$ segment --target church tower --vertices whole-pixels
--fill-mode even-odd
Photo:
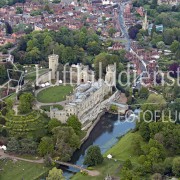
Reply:
[[[147,30],[148,28],[148,23],[147,16],[147,12],[146,10],[145,15],[143,22],[142,27],[143,30]]]
[[[58,66],[58,62],[59,56],[53,53],[53,54],[48,56],[49,62],[49,68],[51,71],[51,79],[56,79],[56,73]]]

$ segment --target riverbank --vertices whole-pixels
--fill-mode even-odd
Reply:
[[[85,136],[81,141],[81,145],[87,140],[90,134],[96,125],[100,120],[100,118],[104,115],[106,111],[105,110],[103,111],[102,112],[98,114],[98,116],[95,121],[92,122],[87,125],[83,130],[88,129],[86,128],[90,127],[87,131],[86,135]]]
[[[135,164],[137,163],[137,159],[138,157],[134,155],[132,144],[134,138],[138,137],[140,135],[137,133],[132,133],[131,131],[126,134],[127,135],[122,136],[118,142],[112,147],[104,153],[104,162],[100,165],[94,167],[92,168],[100,172],[100,175],[96,177],[92,177],[83,175],[80,173],[75,174],[71,179],[74,180],[85,180],[83,179],[90,180],[95,180],[104,179],[108,173],[113,177],[119,179],[120,175],[120,171],[124,161],[125,161],[128,159],[130,159],[134,165]],[[113,158],[114,159],[109,160],[106,158],[108,154],[111,154]]]

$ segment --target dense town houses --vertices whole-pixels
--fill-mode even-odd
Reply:
[[[45,10],[45,5],[35,2],[17,3],[12,6],[5,6],[0,9],[0,32],[1,46],[9,42],[12,43],[19,37],[23,36],[23,32],[17,32],[20,34],[16,37],[12,37],[12,35],[6,36],[6,34],[4,22],[8,22],[10,26],[14,29],[14,28],[18,29],[18,26],[23,24],[25,28],[30,25],[35,30],[42,30],[46,29],[51,30],[57,30],[61,27],[65,26],[73,30],[79,29],[84,26],[91,28],[96,31],[99,30],[101,31],[103,36],[107,37],[109,36],[108,32],[109,28],[114,27],[112,28],[117,28],[115,21],[114,11],[116,4],[112,0],[110,1],[102,0],[104,1],[92,1],[92,3],[83,2],[79,5],[75,0],[75,2],[69,1],[71,2],[67,2],[61,1],[63,2],[57,4],[51,3],[48,4],[48,8],[50,9],[50,13]],[[17,10],[18,8],[22,9],[22,14],[19,14]],[[115,33],[120,33],[117,29]]]

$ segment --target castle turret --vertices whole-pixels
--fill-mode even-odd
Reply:
[[[48,56],[49,62],[49,68],[51,71],[51,79],[56,79],[56,73],[58,66],[58,62],[59,56],[55,54],[50,55]]]

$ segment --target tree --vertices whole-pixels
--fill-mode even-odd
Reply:
[[[55,166],[53,169],[49,171],[48,178],[47,176],[46,180],[65,180],[64,176],[63,178],[63,173],[61,169],[57,169]]]
[[[7,152],[19,153],[20,145],[18,141],[17,142],[16,138],[12,137],[8,142],[7,147]]]
[[[50,137],[43,137],[41,140],[41,141],[38,147],[38,152],[40,155],[41,156],[46,156],[44,155],[51,154],[53,152],[54,148],[54,143],[52,138]]]
[[[81,123],[77,117],[78,116],[73,115],[69,117],[67,121],[67,125],[73,128],[75,133],[78,135],[82,134],[81,133]]]
[[[157,48],[162,50],[163,52],[165,48],[165,43],[162,41],[158,41],[160,42],[157,42],[156,46]]]
[[[2,85],[7,79],[8,78],[6,69],[4,65],[1,65],[0,68],[0,78],[1,76],[0,81],[0,85]]]
[[[88,42],[87,47],[87,51],[90,53],[88,54],[94,55],[98,55],[96,54],[100,53],[101,48],[99,43],[95,41],[90,41],[92,42]]]
[[[137,34],[139,33],[139,29],[137,27],[133,26],[131,26],[128,31],[128,33],[131,39],[136,39]]]
[[[143,152],[141,149],[141,146],[142,138],[139,134],[138,136],[134,136],[134,138],[132,142],[132,147],[134,154],[134,155],[138,155],[138,156],[144,153]]]
[[[166,158],[164,161],[163,165],[164,167],[164,174],[171,174],[172,172],[172,158]]]
[[[123,167],[121,170],[121,174],[120,179],[123,180],[133,180],[131,179],[136,180],[137,180],[141,179],[138,172],[129,170],[128,168]]]
[[[84,164],[90,166],[95,166],[102,163],[103,161],[103,156],[102,156],[100,148],[97,146],[90,146],[87,151],[87,153],[84,160]]]
[[[142,87],[139,92],[140,99],[141,98],[147,98],[149,93],[149,92],[148,88],[144,87]]]
[[[169,154],[173,155],[177,154],[178,156],[180,153],[180,134],[179,127],[180,125],[179,124],[175,124],[170,122],[168,123],[164,123],[163,131],[162,131],[165,138],[164,139],[163,144],[166,149],[168,149]]]
[[[170,104],[170,109],[172,113],[171,114],[171,118],[176,122],[180,122],[180,119],[178,115],[180,112],[180,98],[176,98],[174,102],[175,103]]]
[[[128,159],[123,163],[123,167],[128,169],[132,169],[132,164],[130,160]]]
[[[32,154],[32,155],[36,154],[37,150],[37,142],[36,142],[31,138],[25,138],[23,139],[22,139],[19,141],[20,145],[19,153],[22,154]]]
[[[175,175],[175,176],[179,177],[180,175],[180,157],[175,158],[173,159],[173,163],[172,170]]]
[[[44,46],[46,50],[50,44],[53,40],[52,39],[49,35],[47,35],[44,40]]]
[[[151,8],[154,8],[154,10],[157,6],[157,0],[152,0],[152,3]]]
[[[153,139],[150,139],[148,145],[148,147],[147,152],[145,152],[147,155],[148,160],[152,162],[150,163],[155,163],[162,162],[165,158],[166,153],[163,145],[161,144],[157,141]]]
[[[20,113],[25,114],[31,112],[32,108],[32,104],[34,99],[33,95],[30,93],[24,93],[20,96],[19,100],[19,104],[18,109]]]
[[[139,132],[142,137],[147,141],[149,140],[150,136],[150,131],[148,123],[144,122],[142,122],[139,127]]]
[[[35,38],[33,37],[32,39],[27,42],[27,47],[26,51],[30,51],[34,48],[36,47],[37,49],[39,46],[39,44],[37,38]]]
[[[170,48],[173,53],[177,52],[177,50],[178,50],[180,46],[180,42],[176,40],[174,40],[171,45]]]
[[[27,64],[36,63],[40,60],[40,55],[41,55],[40,51],[37,47],[33,47],[32,50],[28,51],[26,54],[25,59]]]
[[[171,64],[169,67],[169,71],[171,72],[170,75],[171,76],[175,78],[177,78],[178,74],[178,69],[180,68],[179,64],[175,62],[176,63]]]
[[[13,30],[11,26],[8,22],[5,22],[6,32],[6,34],[12,34],[13,32]]]
[[[171,45],[174,40],[175,40],[176,36],[174,36],[174,32],[173,29],[166,29],[163,33],[163,41],[166,43],[164,44]]]
[[[16,10],[16,14],[23,14],[23,9],[21,7],[17,7]]]
[[[53,134],[53,136],[56,146],[55,144],[55,148],[54,152],[55,156],[59,158],[59,159],[63,161],[69,161],[74,151],[78,148],[79,148],[80,144],[80,140],[79,138],[74,131],[72,127],[65,127],[58,126],[60,127],[57,127],[52,130]]]
[[[146,104],[142,105],[142,107],[143,111],[150,110],[152,113],[156,110],[161,110],[166,106],[166,102],[163,96],[158,94],[150,94],[146,102]]]
[[[173,41],[170,47],[171,51],[174,53],[175,53],[176,58],[179,59],[180,57],[180,52],[179,54],[180,48],[180,41],[179,43],[176,39],[175,41]]]
[[[108,32],[110,37],[111,37],[116,33],[116,29],[112,27],[111,27]]]
[[[153,173],[152,180],[162,180],[163,179],[161,174],[159,173],[155,173],[154,175]]]
[[[53,128],[57,127],[62,125],[62,123],[56,119],[55,118],[51,119],[48,123],[48,131],[51,132],[52,132]]]
[[[102,65],[102,77],[104,77],[106,73],[106,68],[109,64],[113,64],[116,63],[116,67],[118,72],[117,71],[117,75],[120,69],[119,66],[120,65],[119,60],[120,62],[120,56],[122,55],[117,56],[119,55],[110,55],[107,53],[103,53],[105,52],[101,53],[95,57],[94,63],[95,69],[96,78],[97,78],[98,80],[99,76],[100,62]],[[125,57],[124,56],[124,52],[123,51],[119,53],[123,55],[122,56],[121,58]]]

